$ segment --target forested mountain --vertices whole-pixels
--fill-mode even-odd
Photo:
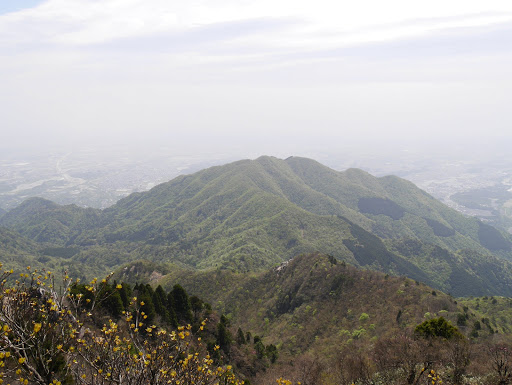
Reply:
[[[475,219],[466,217],[442,204],[409,182],[394,176],[377,178],[361,170],[354,169],[338,172],[309,159],[293,157],[283,160],[271,157],[262,157],[255,160],[245,160],[179,177],[145,192],[132,194],[106,210],[83,209],[73,205],[61,206],[42,199],[30,199],[1,217],[0,224],[11,228],[36,241],[75,251],[70,260],[89,266],[92,273],[106,272],[131,261],[144,259],[163,264],[172,263],[196,269],[229,269],[241,272],[260,271],[303,253],[321,252],[354,265],[399,275],[405,275],[456,295],[483,294],[512,294],[512,265],[499,257],[509,258],[512,254],[510,239],[497,230]]]
[[[43,198],[29,198],[17,207],[7,212],[4,216],[0,218],[0,224],[9,227],[34,240],[41,243],[48,242],[46,243],[62,244],[72,242],[72,239],[86,229],[92,228],[98,225],[101,211],[96,209],[86,209],[73,205],[62,206]]]
[[[426,311],[433,317],[441,314],[455,323],[459,309],[454,299],[440,292],[432,292],[432,288],[406,277],[392,277],[383,273],[357,269],[330,256],[318,254],[303,254],[267,271],[250,275],[224,270],[206,272],[173,270],[153,281],[152,286],[160,285],[169,290],[177,281],[190,293],[203,298],[224,313],[244,329],[280,338],[269,342],[281,344],[283,351],[294,353],[298,347],[303,350],[332,349],[332,353],[347,340],[357,335],[359,329],[368,338],[413,327],[423,321]],[[146,274],[142,265],[133,265],[114,274],[117,279],[135,282]]]
[[[111,384],[213,384],[307,384],[330,385],[385,382],[396,384],[425,382],[436,373],[436,383],[462,384],[467,376],[474,383],[489,383],[489,379],[502,378],[499,363],[503,355],[496,356],[494,352],[509,352],[503,342],[511,323],[502,317],[509,312],[511,300],[487,297],[459,302],[452,297],[406,277],[392,277],[383,273],[361,270],[326,255],[305,254],[264,272],[249,275],[226,270],[180,274],[179,281],[169,275],[160,279],[162,285],[139,283],[132,285],[114,278],[133,278],[134,270],[141,269],[137,264],[101,279],[83,283],[67,276],[56,286],[54,274],[29,268],[15,281],[7,277],[13,274],[0,268],[0,285],[4,298],[0,305],[0,320],[2,324],[2,378],[13,383],[38,384],[56,383]],[[223,314],[219,313],[200,297],[203,292]]]
[[[265,272],[249,274],[223,270],[205,272],[175,269],[163,276],[151,273],[155,267],[138,263],[119,270],[115,276],[119,279],[152,279],[152,286],[160,285],[168,289],[178,282],[190,293],[206,299],[218,310],[224,313],[231,323],[233,349],[248,344],[244,331],[249,330],[266,344],[278,346],[279,358],[277,369],[257,376],[259,384],[269,384],[288,370],[296,375],[302,372],[304,365],[326,381],[325,377],[339,364],[339,374],[347,375],[351,367],[364,364],[368,373],[356,372],[354,376],[370,375],[383,354],[401,368],[407,360],[418,360],[413,366],[425,365],[425,353],[413,333],[417,325],[442,319],[457,327],[461,333],[473,340],[473,350],[471,360],[475,367],[486,364],[492,365],[486,343],[511,332],[510,319],[502,316],[509,314],[511,301],[503,298],[488,297],[467,299],[456,299],[421,283],[405,277],[393,277],[382,273],[357,269],[330,256],[315,254],[304,254]],[[436,360],[437,365],[445,359],[447,367],[453,368],[450,353],[445,350],[450,344],[444,339],[443,346],[435,347],[440,355]],[[312,383],[344,384],[340,379],[323,382],[318,379]],[[402,350],[414,346],[415,352],[409,355]],[[405,376],[404,371],[398,370],[395,375]],[[287,362],[294,363],[287,369]],[[379,351],[385,345],[385,352]]]
[[[37,253],[38,247],[37,243],[26,238],[15,232],[3,227],[0,227],[0,252],[4,256],[8,254],[33,254]]]

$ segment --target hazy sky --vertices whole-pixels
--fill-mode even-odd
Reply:
[[[189,146],[196,140],[204,146],[228,143],[241,148],[259,148],[262,154],[283,143],[301,148],[370,142],[378,144],[405,143],[471,142],[483,146],[512,139],[512,0],[428,0],[363,0],[355,1],[323,0],[174,0],[0,0],[0,147],[43,147],[50,143],[110,142]]]

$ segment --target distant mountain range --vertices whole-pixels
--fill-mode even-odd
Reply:
[[[409,182],[394,176],[378,178],[355,168],[340,173],[309,159],[294,157],[283,160],[271,157],[261,157],[206,169],[193,174],[179,177],[143,193],[134,193],[105,210],[85,209],[72,205],[62,206],[40,198],[29,199],[0,217],[0,224],[36,242],[55,263],[64,257],[67,264],[86,267],[89,274],[111,271],[133,261],[143,259],[168,266],[172,265],[201,270],[228,269],[238,272],[261,271],[303,253],[320,252],[353,265],[396,275],[405,275],[456,295],[512,294],[512,245],[509,236],[476,219],[466,217],[449,208]]]

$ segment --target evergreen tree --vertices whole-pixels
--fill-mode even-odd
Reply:
[[[242,345],[246,343],[245,337],[243,332],[239,326],[237,333],[237,335],[236,340],[238,345]]]
[[[221,322],[219,322],[217,326],[217,340],[216,338],[217,345],[219,345],[222,350],[227,353],[229,352],[230,345],[232,340],[231,335],[225,324]]]
[[[167,297],[166,294],[161,285],[159,285],[154,292],[152,296],[152,298],[156,313],[165,318],[165,317],[167,310],[165,305],[167,301]]]
[[[127,308],[130,302],[131,293],[132,294],[130,285],[126,283],[122,283],[120,289],[118,289],[120,297],[122,301],[124,308]]]
[[[141,310],[147,317],[145,322],[147,323],[152,321],[156,314],[154,304],[152,298],[153,291],[149,285],[142,285],[142,284],[138,286],[138,294],[137,296],[138,302],[141,306]]]
[[[258,339],[256,343],[255,341],[254,347],[256,351],[257,355],[258,358],[261,359],[264,357],[265,353],[265,347],[260,339]],[[256,337],[255,340],[256,342]]]
[[[194,315],[194,319],[197,320],[200,315],[200,314],[203,309],[204,303],[199,297],[195,296],[191,296],[190,298],[191,310],[192,310]]]
[[[193,318],[191,310],[191,306],[190,301],[188,295],[183,287],[176,283],[173,288],[168,297],[170,307],[174,309],[176,315],[179,321],[183,320],[189,322],[191,322]]]
[[[265,349],[266,351],[265,353],[268,358],[270,359],[271,363],[275,363],[278,357],[278,353],[276,345],[270,344],[268,345],[267,345]]]
[[[111,287],[107,284],[105,288],[104,300],[101,303],[101,307],[105,309],[115,318],[119,318],[124,310],[124,306],[119,292],[115,287]]]

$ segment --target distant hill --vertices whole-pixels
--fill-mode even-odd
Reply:
[[[30,238],[38,242],[43,242],[61,244],[72,243],[73,239],[83,230],[97,226],[101,211],[96,209],[88,209],[81,208],[75,205],[67,205],[63,206],[42,198],[29,198],[0,218],[0,224],[9,227]]]
[[[512,295],[512,265],[499,257],[511,258],[511,243],[508,236],[474,218],[468,218],[449,208],[409,182],[394,176],[378,178],[355,168],[340,173],[309,159],[294,157],[283,160],[271,157],[261,157],[255,160],[245,160],[203,170],[193,174],[179,177],[145,192],[132,194],[106,210],[83,209],[73,205],[62,206],[40,199],[30,199],[0,218],[0,224],[16,230],[34,240],[79,250],[71,259],[90,267],[92,271],[109,271],[123,264],[144,258],[157,263],[172,263],[195,269],[229,269],[240,272],[262,271],[302,253],[321,252],[354,265],[397,275],[405,275],[456,295],[498,294]]]
[[[25,272],[28,266],[38,270],[45,269],[62,272],[66,271],[75,277],[83,279],[89,276],[89,272],[96,274],[101,273],[96,269],[85,265],[78,261],[70,258],[79,252],[78,248],[46,245],[33,241],[14,231],[0,226],[0,262],[6,270],[12,269],[18,272]]]

